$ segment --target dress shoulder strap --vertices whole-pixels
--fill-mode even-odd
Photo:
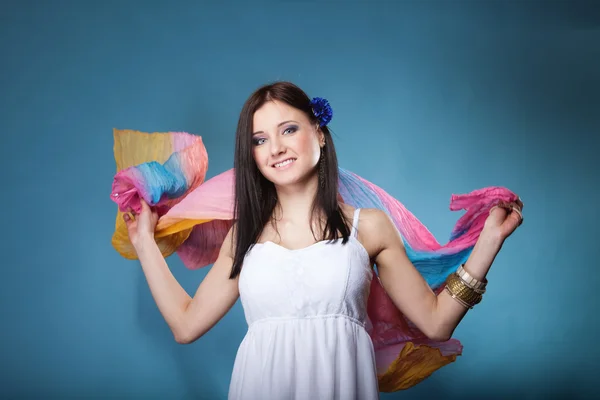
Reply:
[[[354,212],[353,220],[352,225],[351,236],[356,237],[357,233],[358,224],[360,211],[360,208],[356,208]]]

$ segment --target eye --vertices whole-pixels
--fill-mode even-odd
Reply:
[[[290,126],[285,129],[283,133],[286,134],[290,134],[295,132],[299,129],[298,128],[297,126]]]
[[[253,145],[257,146],[263,144],[266,139],[264,138],[254,138],[252,139]]]

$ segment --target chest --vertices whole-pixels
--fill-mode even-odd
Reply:
[[[245,308],[250,308],[262,314],[266,313],[272,316],[298,313],[306,315],[325,313],[335,313],[349,301],[361,301],[367,296],[373,272],[370,265],[368,254],[356,239],[352,238],[348,243],[344,244],[340,241],[333,243],[321,242],[296,250],[290,250],[271,242],[256,245],[245,258],[239,283],[240,296]]]

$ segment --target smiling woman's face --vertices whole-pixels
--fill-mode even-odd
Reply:
[[[256,111],[253,117],[252,144],[253,156],[258,168],[264,177],[278,186],[289,185],[303,181],[315,174],[320,155],[320,148],[324,143],[323,133],[314,126],[303,112],[282,102],[275,100],[266,103]]]

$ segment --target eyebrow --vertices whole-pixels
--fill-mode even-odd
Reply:
[[[279,127],[288,123],[293,122],[298,124],[298,122],[293,120],[286,120],[288,121],[284,121],[278,124],[277,127]],[[255,135],[261,133],[265,133],[262,131],[256,131],[258,132],[253,132],[252,135]]]

